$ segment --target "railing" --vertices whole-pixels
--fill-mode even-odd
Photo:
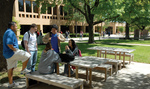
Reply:
[[[31,13],[19,12],[19,17],[24,18],[39,18],[39,17],[38,13]]]

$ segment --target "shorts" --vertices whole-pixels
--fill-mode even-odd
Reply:
[[[14,55],[10,58],[6,59],[7,63],[7,68],[8,70],[12,68],[16,68],[17,66],[18,61],[20,61],[24,62],[30,58],[31,56],[29,53],[23,50],[17,49],[14,53]]]

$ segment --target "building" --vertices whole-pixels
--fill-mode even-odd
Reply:
[[[17,32],[17,36],[21,35],[19,34],[24,34],[25,32],[29,30],[31,24],[33,23],[37,24],[38,28],[38,30],[40,30],[44,33],[46,33],[50,31],[51,27],[51,25],[56,24],[57,24],[59,28],[58,31],[66,32],[64,31],[68,30],[72,33],[75,33],[75,26],[76,26],[74,21],[73,21],[68,24],[67,25],[68,21],[66,17],[65,19],[65,17],[67,13],[63,12],[63,5],[57,5],[54,7],[49,6],[46,11],[42,11],[41,12],[41,8],[46,8],[42,5],[38,8],[35,2],[35,0],[15,0],[13,11],[13,15],[15,19],[16,20],[20,22],[18,23],[22,26],[21,27],[20,31]],[[118,31],[116,30],[118,26],[125,26],[125,24],[115,23],[110,23],[107,29],[105,29],[111,31],[112,34],[114,34]],[[81,29],[82,29],[84,33],[89,31],[87,29],[88,24],[85,23],[77,22],[77,32],[79,33]],[[93,27],[94,28],[94,32],[101,32],[101,28],[99,31],[97,28],[100,28],[106,24],[104,23],[100,24],[98,24]],[[42,12],[42,14],[40,13]]]

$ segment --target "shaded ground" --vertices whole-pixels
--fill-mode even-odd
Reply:
[[[85,89],[150,89],[150,64],[148,64],[132,62],[130,65],[126,65],[126,68],[121,69],[117,75],[113,74],[112,77],[108,77],[107,81],[105,83],[104,80],[104,74],[102,72],[98,71],[93,71],[93,88],[89,88],[89,87],[85,85],[84,88]],[[39,84],[34,86],[29,89],[61,89],[61,88],[45,84],[41,83]],[[25,78],[22,78],[15,81],[17,82],[15,83],[19,84],[19,87],[17,88],[12,88],[15,89],[26,89],[25,84]],[[85,79],[85,70],[80,68],[79,72],[80,74],[79,73],[79,78]],[[5,83],[4,84],[0,84],[0,89],[7,89],[7,85],[9,84]],[[63,67],[61,67],[60,69],[61,73],[63,71]]]

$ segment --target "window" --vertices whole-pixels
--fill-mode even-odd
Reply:
[[[63,6],[60,6],[60,15],[63,15]]]
[[[24,11],[24,5],[23,0],[18,0],[19,7],[19,11]]]
[[[53,14],[56,15],[57,15],[57,7],[56,5],[53,9]]]
[[[48,14],[52,14],[51,10],[51,6],[49,6],[48,9]]]
[[[38,8],[36,3],[35,2],[34,0],[33,2],[33,11],[34,13],[38,13]]]
[[[25,1],[26,3],[26,12],[31,12],[31,1]]]

